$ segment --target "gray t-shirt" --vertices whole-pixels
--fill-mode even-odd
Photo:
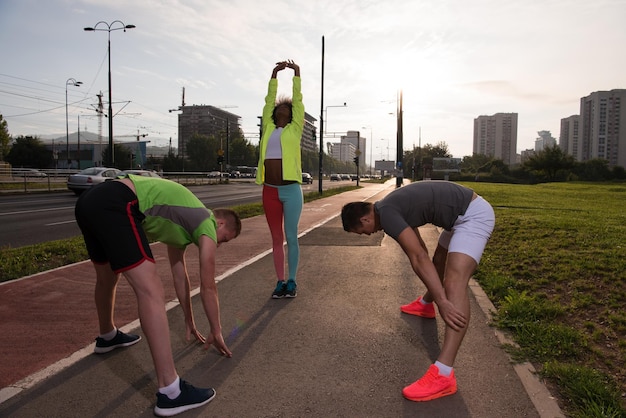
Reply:
[[[450,231],[459,216],[464,214],[473,197],[473,190],[449,181],[419,181],[396,189],[383,199],[374,203],[374,207],[380,218],[380,222],[384,231],[393,238],[397,240],[401,232],[408,227],[415,228],[429,223]]]

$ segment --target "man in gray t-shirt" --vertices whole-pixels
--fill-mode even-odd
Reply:
[[[344,205],[341,215],[344,229],[348,232],[367,235],[382,230],[398,242],[408,257],[414,271],[427,287],[427,293],[408,304],[401,306],[401,312],[428,318],[435,318],[434,301],[446,325],[443,347],[437,360],[422,378],[403,389],[404,398],[414,401],[427,401],[455,393],[457,388],[453,365],[468,326],[470,311],[467,287],[470,278],[478,264],[495,224],[495,215],[490,204],[470,189],[455,183],[444,181],[421,181],[396,189],[378,202],[354,202]],[[426,247],[417,228],[426,224],[431,224],[443,228],[436,250],[431,261]]]

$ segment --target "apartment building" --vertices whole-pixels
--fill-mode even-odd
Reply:
[[[585,97],[581,98],[580,103],[579,138],[580,148],[576,154],[569,152],[579,161],[585,161],[598,158],[607,160],[610,167],[619,166],[626,167],[626,109],[621,105],[626,103],[626,89],[615,89],[608,91],[596,91]]]
[[[543,130],[538,132],[538,137],[535,141],[535,152],[539,152],[546,148],[551,148],[557,144],[556,139],[552,135],[550,131]]]
[[[233,139],[241,135],[239,122],[240,116],[227,111],[222,108],[208,105],[190,105],[177,108],[180,112],[178,116],[178,154],[187,158],[186,146],[187,142],[191,139],[194,134],[204,135],[217,138],[223,141],[222,148],[228,151],[228,142]],[[224,155],[228,161],[228,155]]]
[[[301,142],[301,146],[302,150],[308,151],[319,152],[319,147],[317,144],[317,129],[314,124],[317,120],[312,116],[305,112],[305,120]]]
[[[473,153],[485,155],[502,160],[506,165],[511,165],[517,163],[517,139],[518,117],[518,113],[497,113],[490,116],[480,116],[474,119],[473,149]]]
[[[580,115],[573,115],[566,118],[562,118],[560,125],[559,146],[564,153],[573,156],[576,160],[580,160],[580,150],[579,133]]]

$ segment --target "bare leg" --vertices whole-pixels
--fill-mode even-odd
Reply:
[[[448,253],[447,249],[439,245],[438,245],[433,256],[433,263],[438,273],[440,279],[443,283],[445,272]],[[432,303],[434,299],[432,297],[428,291],[423,295],[423,299],[425,302]],[[425,247],[425,244],[421,244]]]
[[[132,287],[137,297],[139,314],[142,329],[148,341],[157,376],[158,387],[164,387],[170,384],[176,379],[177,375],[172,354],[168,321],[165,309],[165,302],[164,291],[161,280],[157,273],[155,263],[145,261],[138,266],[124,273]]]
[[[109,264],[94,264],[97,278],[95,289],[94,296],[98,317],[100,335],[105,334],[111,331],[115,328],[114,319],[114,310],[116,294],[116,287],[119,280],[119,275],[113,272]]]
[[[453,303],[457,309],[461,310],[465,315],[467,319],[467,325],[461,331],[456,331],[446,325],[443,347],[438,359],[442,363],[449,366],[453,366],[457,354],[469,325],[470,315],[470,309],[468,293],[468,283],[470,278],[477,266],[475,260],[470,256],[460,253],[449,253],[445,271],[444,287],[447,299]]]

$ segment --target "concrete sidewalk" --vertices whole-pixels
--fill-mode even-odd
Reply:
[[[184,316],[177,306],[163,245],[157,243],[153,248],[167,295],[172,343],[179,375],[197,386],[214,387],[218,395],[208,406],[187,412],[183,416],[256,417],[370,417],[397,416],[550,417],[563,416],[545,388],[532,374],[529,365],[513,366],[501,346],[502,335],[489,326],[490,303],[477,285],[472,283],[472,321],[455,365],[459,391],[455,395],[424,403],[405,401],[400,390],[421,376],[439,353],[444,328],[442,319],[431,320],[400,314],[399,306],[425,291],[396,242],[381,233],[367,237],[344,233],[337,216],[345,203],[356,200],[378,200],[393,189],[393,184],[377,185],[364,183],[364,188],[306,204],[301,219],[301,252],[298,297],[291,300],[274,300],[270,298],[275,282],[268,229],[263,216],[244,220],[242,236],[218,249],[218,274],[223,334],[234,356],[228,359],[185,340]],[[145,340],[132,347],[101,355],[91,355],[98,324],[92,298],[95,275],[89,261],[0,285],[0,336],[0,417],[64,416],[151,416],[157,388],[150,354]],[[142,334],[136,315],[136,300],[125,280],[120,281],[115,311],[118,327]],[[199,328],[206,334],[208,324],[198,297],[194,294],[194,313]],[[196,249],[190,248],[187,256],[192,285],[198,286]],[[437,228],[426,226],[420,229],[429,248],[434,249],[438,235]]]

